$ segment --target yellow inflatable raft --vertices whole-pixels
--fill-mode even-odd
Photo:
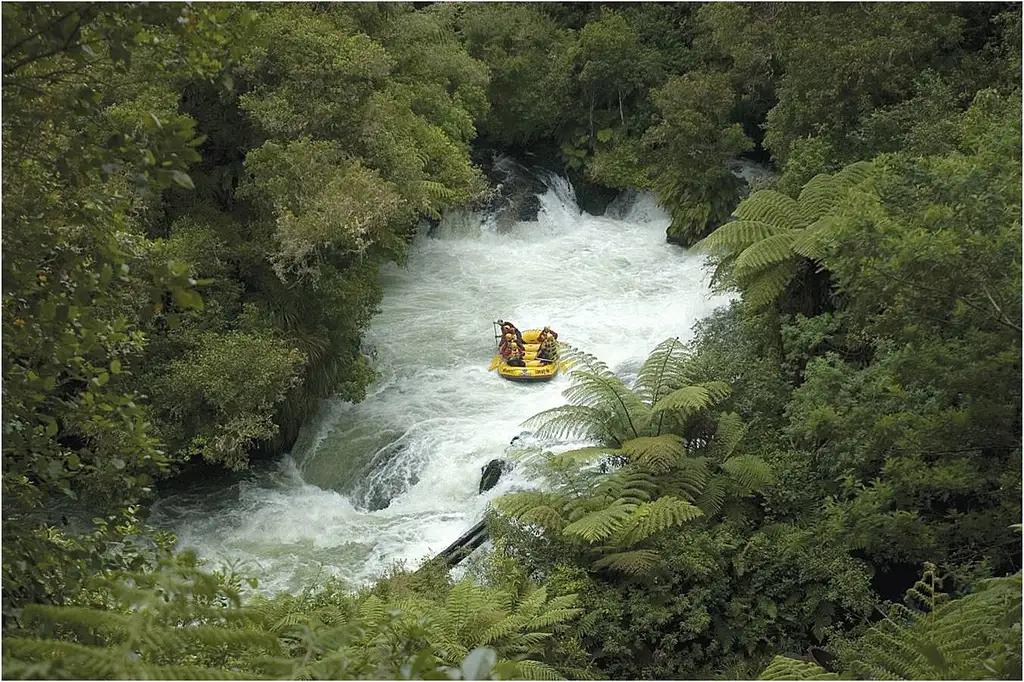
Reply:
[[[557,357],[550,362],[542,362],[536,359],[540,344],[536,340],[541,331],[537,329],[521,331],[522,337],[525,347],[525,367],[507,365],[497,352],[491,362],[491,367],[496,369],[499,374],[506,379],[513,381],[529,382],[534,381],[547,381],[553,378],[558,370],[559,363]]]

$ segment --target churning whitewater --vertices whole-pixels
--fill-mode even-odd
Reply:
[[[486,371],[495,349],[492,320],[512,320],[521,330],[550,324],[565,342],[593,354],[624,376],[630,375],[657,344],[672,335],[687,340],[696,321],[727,301],[727,296],[710,294],[702,257],[665,242],[668,216],[646,195],[614,203],[603,218],[580,212],[571,187],[563,178],[550,177],[537,221],[521,222],[504,231],[484,215],[463,212],[446,216],[441,225],[418,236],[405,267],[390,266],[381,274],[385,297],[365,340],[379,376],[359,405],[327,400],[316,420],[306,425],[291,454],[276,465],[259,467],[231,486],[195,490],[161,499],[154,511],[154,521],[177,531],[182,548],[195,548],[203,558],[227,562],[260,579],[262,591],[295,590],[319,578],[337,576],[355,585],[371,580],[396,561],[411,567],[447,546],[482,516],[489,499],[530,483],[521,465],[485,495],[477,495],[481,467],[495,457],[510,456],[510,440],[524,431],[522,422],[539,411],[562,404],[569,378],[561,373],[550,383],[515,384]]]

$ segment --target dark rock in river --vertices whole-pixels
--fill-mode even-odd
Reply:
[[[507,460],[501,459],[493,459],[481,469],[482,474],[478,492],[481,494],[493,488],[499,481],[502,474],[512,470],[513,464]]]

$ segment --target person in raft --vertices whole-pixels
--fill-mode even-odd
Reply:
[[[525,352],[525,345],[516,340],[515,336],[511,333],[507,333],[503,337],[499,345],[499,354],[503,360],[508,360],[512,348],[514,347],[518,348],[521,352]]]
[[[543,363],[548,364],[556,360],[558,355],[558,350],[557,333],[545,326],[538,336],[538,341],[540,345],[538,352],[537,359]]]
[[[525,348],[512,337],[507,344],[507,350],[508,356],[505,360],[505,363],[510,366],[521,367],[525,367],[524,354],[525,356]]]
[[[498,323],[501,329],[502,335],[512,333],[515,337],[518,343],[523,344],[522,333],[510,322],[498,319]]]

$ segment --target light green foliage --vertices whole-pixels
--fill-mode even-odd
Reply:
[[[200,455],[208,461],[221,463],[229,468],[237,469],[246,467],[248,450],[256,442],[269,439],[278,430],[273,420],[275,405],[283,400],[288,391],[299,383],[301,370],[305,360],[302,354],[280,340],[267,335],[238,332],[222,334],[208,332],[197,335],[194,340],[195,346],[165,366],[152,387],[152,396],[166,424],[165,433],[178,436],[172,441],[177,446]]]
[[[191,679],[376,679],[382,678],[473,679],[561,679],[557,663],[544,662],[543,653],[552,636],[579,615],[575,595],[551,596],[544,586],[516,595],[464,581],[436,592],[419,592],[397,584],[398,574],[374,588],[374,592],[392,591],[385,599],[372,592],[353,596],[334,583],[293,596],[241,598],[239,578],[233,574],[204,572],[188,554],[165,559],[152,572],[115,572],[94,580],[73,606],[33,606],[25,610],[22,629],[5,635],[4,674],[9,677]]]
[[[708,72],[695,72],[673,78],[653,94],[661,117],[660,123],[647,131],[644,138],[650,157],[652,187],[671,214],[673,221],[668,233],[671,238],[685,246],[693,244],[726,219],[738,198],[742,180],[733,175],[725,163],[752,146],[738,124],[732,122],[730,116],[733,94],[724,75]]]
[[[284,145],[268,142],[248,155],[245,166],[251,178],[251,185],[244,185],[240,194],[269,207],[274,219],[277,250],[269,256],[279,277],[285,281],[319,276],[319,263],[333,252],[359,256],[378,243],[403,213],[404,201],[395,185],[385,180],[376,172],[349,158],[333,143],[301,139]]]
[[[466,144],[474,132],[472,120],[486,109],[481,95],[487,78],[482,66],[454,47],[450,33],[430,16],[412,16],[398,11],[382,23],[380,40],[359,32],[343,5],[322,13],[296,4],[267,9],[260,25],[264,41],[248,55],[244,74],[255,86],[240,97],[239,104],[273,140],[296,141],[307,136],[316,142],[333,142],[336,149],[378,172],[398,189],[399,197],[409,208],[392,228],[407,228],[419,214],[438,215],[441,208],[470,200],[480,191],[479,176],[468,160]],[[394,212],[393,198],[370,195],[387,199],[383,213]],[[351,184],[353,188],[371,181],[364,176]],[[315,160],[306,160],[314,169],[298,173],[317,173]],[[310,189],[315,197],[322,187]]]
[[[733,213],[736,218],[697,243],[696,248],[718,257],[717,275],[741,290],[747,303],[756,308],[773,303],[786,289],[808,259],[820,263],[824,256],[823,239],[827,239],[834,211],[839,203],[851,189],[870,176],[872,164],[861,162],[847,167],[833,176],[818,174],[804,186],[797,201],[775,190],[760,190],[742,201]]]
[[[815,663],[783,656],[776,656],[762,673],[758,676],[758,680],[829,680],[840,679],[839,675],[827,671]]]
[[[646,59],[636,33],[624,16],[612,10],[602,9],[599,19],[587,23],[580,32],[576,43],[568,54],[576,70],[576,78],[586,99],[590,101],[591,111],[596,107],[609,108],[617,105],[620,110],[620,125],[625,126],[624,112],[621,107],[623,99],[628,97],[648,79],[644,72]]]
[[[896,604],[887,616],[841,653],[845,669],[860,679],[1015,679],[1021,676],[1021,578],[1019,573],[1011,577],[982,581],[975,593],[949,602],[938,592],[934,566],[929,566],[923,577],[908,594],[921,602],[925,613]]]

